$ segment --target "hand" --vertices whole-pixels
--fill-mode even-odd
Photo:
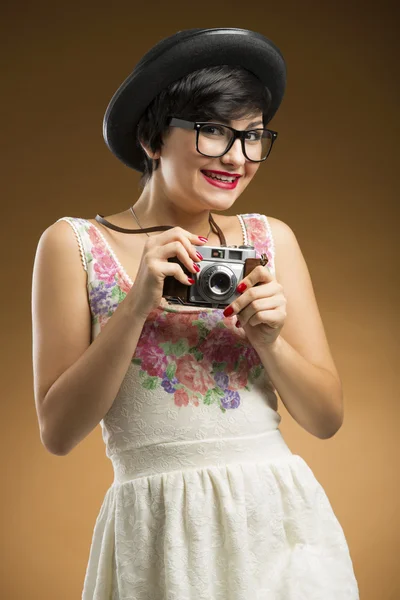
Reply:
[[[168,258],[177,257],[180,263],[193,273],[199,270],[194,261],[199,261],[202,257],[196,251],[196,247],[207,242],[206,238],[202,239],[188,231],[177,226],[154,236],[148,237],[145,243],[135,281],[127,294],[127,302],[132,308],[132,313],[136,316],[146,320],[150,312],[161,305],[165,276],[172,276],[185,285],[192,284],[180,265],[175,262],[168,261]]]
[[[242,281],[248,288],[223,311],[225,316],[237,315],[240,324],[250,342],[254,347],[258,346],[273,345],[279,336],[286,318],[286,299],[283,293],[283,286],[279,284],[274,276],[266,266],[259,265]],[[233,310],[232,314],[227,310],[231,307]]]

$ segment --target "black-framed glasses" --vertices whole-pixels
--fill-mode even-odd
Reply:
[[[261,129],[237,130],[229,126],[212,122],[193,122],[174,117],[170,117],[169,127],[178,127],[191,130],[196,130],[196,150],[201,154],[208,157],[220,157],[227,153],[237,139],[241,139],[242,150],[245,157],[252,162],[262,162],[267,159],[271,151],[273,144],[277,137],[278,133],[269,129]]]

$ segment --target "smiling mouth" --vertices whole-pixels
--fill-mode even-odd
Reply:
[[[234,179],[224,180],[206,174],[205,172],[201,171],[205,181],[211,186],[215,189],[215,188],[219,188],[221,190],[234,190],[238,187],[239,177],[236,176]]]
[[[201,170],[202,173],[208,177],[215,180],[228,183],[232,183],[236,181],[240,177],[234,175],[230,176],[226,175],[219,175],[207,170]]]

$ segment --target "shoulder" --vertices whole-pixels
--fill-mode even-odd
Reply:
[[[82,226],[84,226],[86,220],[75,217],[63,217],[58,220],[47,227],[40,236],[37,249],[37,253],[42,255],[47,254],[57,257],[58,263],[62,260],[67,263],[75,260],[75,256],[80,256],[85,272],[87,269],[84,252],[84,246],[82,234]]]
[[[82,246],[86,231],[90,228],[89,221],[86,219],[78,217],[73,217],[67,216],[59,219],[47,228],[48,235],[51,235],[55,237],[60,236],[62,243],[71,245],[74,243],[78,242],[79,246]]]
[[[274,217],[269,216],[265,215],[270,226],[273,237],[275,242],[279,242],[284,241],[293,236],[294,236],[294,232],[288,224],[281,220]]]
[[[254,214],[253,213],[250,215],[240,215],[244,217],[253,216],[260,218],[265,217],[268,227],[269,227],[271,236],[276,250],[284,251],[288,244],[295,242],[296,237],[294,232],[288,224],[281,220],[277,218],[263,214],[258,213]]]
[[[275,258],[279,259],[282,258],[282,254],[286,253],[291,247],[296,246],[297,242],[296,237],[291,227],[283,221],[274,217],[259,213],[245,213],[235,216],[227,217],[232,223],[237,220],[237,216],[241,217],[245,220],[252,220],[262,222],[263,229],[266,224],[273,248]]]
[[[296,241],[296,236],[292,228],[285,222],[277,218],[265,215],[270,228],[274,243],[276,248],[280,247],[279,248],[284,251],[288,244],[292,244]]]
[[[53,243],[68,244],[76,243],[75,240],[75,235],[73,230],[77,228],[78,223],[76,223],[80,220],[75,217],[63,217],[58,220],[47,227],[42,234],[41,237],[42,238],[48,239],[53,241]]]

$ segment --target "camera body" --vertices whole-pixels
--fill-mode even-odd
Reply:
[[[240,246],[195,246],[195,249],[201,253],[203,257],[202,261],[197,263],[200,269],[199,273],[192,273],[181,263],[177,257],[170,257],[167,261],[178,263],[188,277],[192,277],[196,282],[192,285],[185,285],[172,276],[166,276],[164,280],[163,297],[171,304],[217,308],[225,308],[240,295],[236,290],[238,283],[260,264],[265,265],[268,261],[266,254],[261,254],[262,258],[256,258],[256,252],[254,246],[248,245]]]

